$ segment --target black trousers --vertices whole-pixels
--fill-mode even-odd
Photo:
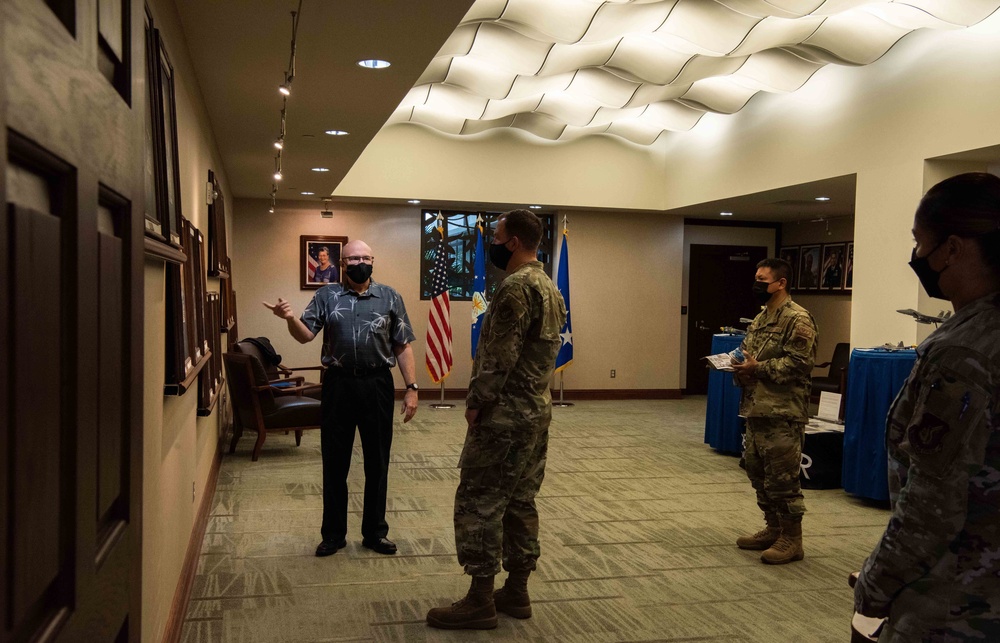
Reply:
[[[322,539],[343,539],[347,532],[348,494],[347,479],[351,463],[356,428],[360,435],[364,461],[365,479],[363,514],[361,530],[363,538],[374,539],[388,536],[388,525],[385,519],[388,468],[392,438],[394,398],[394,385],[390,370],[386,368],[359,376],[335,374],[334,368],[327,370],[323,383],[322,404],[321,445],[323,469],[323,520],[321,529]]]

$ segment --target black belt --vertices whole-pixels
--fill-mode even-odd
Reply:
[[[329,367],[325,373],[334,375],[338,377],[366,377],[389,372],[392,368],[388,366],[370,367]]]

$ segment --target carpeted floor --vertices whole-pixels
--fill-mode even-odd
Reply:
[[[501,615],[499,629],[485,632],[436,631],[423,624],[427,609],[460,599],[469,585],[454,557],[452,505],[459,472],[455,467],[465,433],[462,408],[436,412],[423,403],[412,423],[396,425],[389,481],[389,537],[399,545],[399,555],[384,557],[359,546],[363,472],[358,439],[352,468],[348,547],[330,558],[314,558],[322,510],[319,432],[306,433],[298,449],[292,436],[270,436],[257,463],[249,461],[254,436],[244,436],[235,454],[224,459],[183,634],[184,642],[436,641],[513,640],[548,642],[661,641],[841,642],[849,639],[852,595],[845,578],[858,568],[883,531],[889,514],[836,490],[806,491],[805,561],[784,566],[764,566],[756,553],[736,549],[734,538],[762,524],[751,487],[736,458],[718,454],[703,443],[705,397],[675,401],[582,402],[571,408],[554,409],[547,475],[539,497],[542,557],[529,585],[535,616],[522,622]]]

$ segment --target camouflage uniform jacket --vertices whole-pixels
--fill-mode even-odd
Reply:
[[[541,262],[535,261],[523,265],[504,279],[489,306],[483,322],[467,397],[467,408],[482,410],[479,424],[503,429],[547,425],[551,417],[551,398],[549,387],[557,353],[561,346],[560,331],[565,322],[566,312],[562,297],[551,280],[543,271]]]
[[[805,422],[808,417],[808,398],[817,349],[818,334],[814,320],[808,310],[793,302],[790,296],[771,314],[766,307],[755,317],[740,348],[744,354],[751,354],[760,363],[753,375],[752,381],[744,386],[739,413],[746,417],[779,417]]]
[[[855,591],[855,610],[871,616],[890,616],[880,640],[905,641],[1000,640],[1000,293],[995,293],[964,306],[917,348],[917,362],[889,412],[886,437],[892,517],[882,538],[865,563]]]

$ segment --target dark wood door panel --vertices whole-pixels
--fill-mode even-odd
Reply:
[[[144,109],[142,3],[135,0],[3,0],[0,4],[0,230],[0,300],[10,304],[0,309],[0,478],[11,485],[0,501],[0,643],[39,641],[138,641],[141,617],[142,359],[143,325],[143,118]],[[110,76],[105,64],[109,50],[117,67]]]

